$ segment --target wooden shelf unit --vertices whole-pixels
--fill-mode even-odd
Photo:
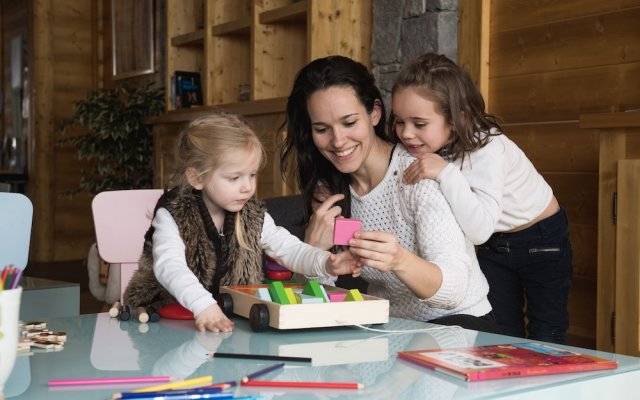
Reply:
[[[154,127],[155,187],[163,187],[171,169],[175,137],[186,122],[220,107],[243,115],[252,125],[263,140],[267,153],[267,165],[259,174],[258,197],[265,198],[289,193],[280,176],[277,158],[276,138],[283,123],[286,100],[297,72],[312,59],[337,54],[348,56],[370,67],[372,0],[167,0],[166,87],[170,88],[172,77],[175,71],[200,72],[204,105],[196,108],[174,110],[171,98],[171,90],[166,91],[167,114],[150,120]],[[249,90],[248,99],[241,100],[240,92]]]
[[[269,99],[287,96],[296,73],[308,62],[316,58],[334,54],[347,55],[370,66],[370,54],[372,7],[372,0],[301,0],[167,0],[167,88],[171,86],[171,78],[176,70],[200,72],[202,80],[204,105],[209,106],[240,102],[240,91],[249,88],[249,101]],[[167,111],[172,112],[171,91],[167,90]]]

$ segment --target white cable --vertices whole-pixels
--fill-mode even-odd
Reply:
[[[371,328],[367,326],[355,323],[353,323],[348,325],[350,325],[366,330],[374,332],[385,333],[392,333],[396,334],[413,333],[426,332],[440,330],[447,330],[452,328],[456,329],[460,329],[464,330],[465,329],[457,325],[445,326],[436,326],[427,328],[423,328],[402,330],[391,330],[383,329]],[[346,325],[345,321],[336,321],[337,324],[342,325]]]

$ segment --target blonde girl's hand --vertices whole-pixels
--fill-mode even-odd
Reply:
[[[195,316],[195,324],[198,331],[203,332],[207,331],[218,332],[232,332],[234,325],[232,321],[228,319],[217,304],[213,304]]]
[[[363,267],[349,250],[345,250],[336,254],[331,254],[325,264],[325,268],[328,273],[332,275],[344,275],[349,274],[355,277],[360,276]]]
[[[305,242],[315,247],[327,250],[333,246],[333,233],[335,218],[340,216],[342,212],[342,208],[334,203],[344,199],[344,194],[337,194],[326,197],[322,203],[316,206],[308,224],[305,234]]]
[[[423,179],[428,179],[435,180],[442,170],[447,166],[448,162],[438,155],[439,154],[428,153],[415,160],[403,173],[403,184],[414,184]]]
[[[387,232],[379,231],[360,231],[355,233],[354,238],[349,241],[350,251],[353,255],[357,257],[359,263],[383,271],[394,271],[404,264],[409,252],[400,245],[395,235]]]

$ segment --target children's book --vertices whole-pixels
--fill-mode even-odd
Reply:
[[[520,377],[564,373],[614,369],[618,366],[616,361],[606,359],[553,347],[548,344],[532,343],[523,343],[479,346],[451,349],[444,349],[401,351],[396,354],[398,358],[469,381]]]

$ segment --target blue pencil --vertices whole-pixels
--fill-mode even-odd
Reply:
[[[277,369],[281,368],[286,364],[284,363],[278,363],[257,371],[246,376],[242,378],[242,382],[248,382],[248,381],[264,375]]]
[[[148,392],[129,392],[117,393],[112,396],[113,400],[120,399],[136,399],[140,400],[147,399],[165,398],[169,399],[176,400],[186,395],[192,396],[205,395],[226,395],[221,397],[184,397],[187,398],[199,399],[214,398],[232,398],[232,393],[223,393],[223,388],[193,388],[195,389],[171,390]],[[224,396],[228,395],[228,397]]]
[[[234,398],[232,393],[204,393],[202,394],[191,394],[171,395],[165,394],[153,396],[149,396],[136,398],[136,400],[189,400],[212,399],[232,399]]]

